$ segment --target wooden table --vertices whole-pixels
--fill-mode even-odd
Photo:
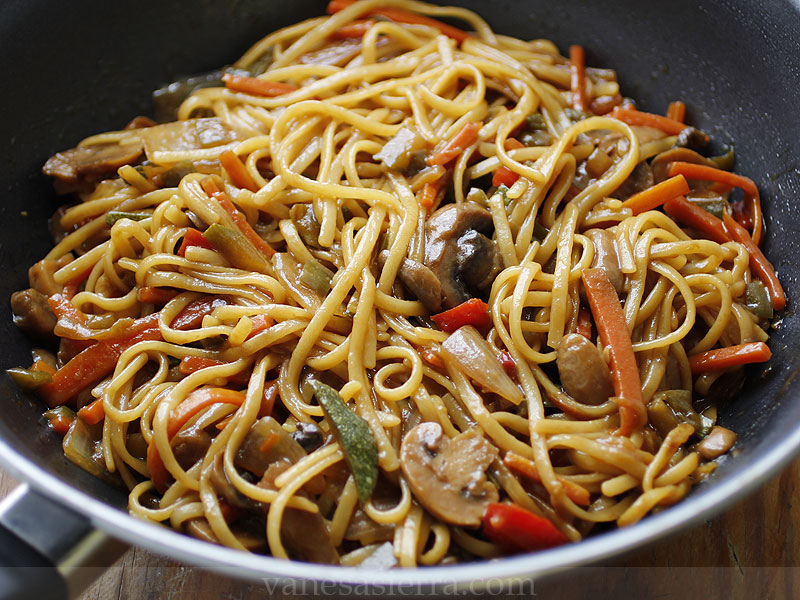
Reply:
[[[800,460],[797,460],[762,490],[714,520],[665,542],[654,544],[605,566],[581,569],[579,573],[551,581],[537,582],[523,594],[496,597],[570,600],[582,598],[623,600],[644,598],[673,599],[754,599],[787,600],[800,597]],[[271,596],[264,584],[233,580],[161,557],[140,548],[132,548],[82,595],[81,600],[138,600],[142,599],[201,600],[264,598],[282,599],[297,596],[281,593],[280,587]],[[0,471],[0,497],[5,496],[17,483]]]

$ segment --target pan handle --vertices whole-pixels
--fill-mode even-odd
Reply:
[[[38,600],[65,600],[76,596],[127,550],[127,546],[93,527],[89,520],[23,484],[14,490],[0,505],[0,600],[20,600],[34,598]]]

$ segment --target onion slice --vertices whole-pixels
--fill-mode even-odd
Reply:
[[[442,344],[442,348],[445,359],[449,359],[468,376],[487,390],[497,394],[509,401],[517,405],[521,403],[524,397],[521,391],[505,371],[489,344],[474,327],[467,325],[461,327],[451,334]]]

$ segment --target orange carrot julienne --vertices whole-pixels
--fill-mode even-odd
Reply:
[[[656,208],[673,198],[687,194],[690,190],[689,186],[685,178],[681,175],[677,175],[661,182],[633,195],[622,203],[622,208],[630,208],[635,216],[642,213]]]
[[[667,110],[666,117],[678,122],[683,123],[685,119],[686,105],[681,101],[675,101],[670,103]]]
[[[41,371],[50,374],[51,376],[56,373],[56,369],[44,361],[39,359],[32,364],[31,370],[37,371]]]
[[[744,245],[750,256],[749,264],[751,269],[761,280],[768,292],[774,309],[779,311],[784,309],[786,305],[786,295],[770,261],[766,257],[744,227],[739,224],[726,212],[724,216],[724,226],[732,240]]]
[[[73,420],[72,420],[61,415],[48,419],[48,423],[52,430],[62,436],[66,435],[70,428],[72,424]]]
[[[408,24],[423,25],[438,29],[441,33],[455,40],[460,44],[470,36],[467,32],[432,18],[422,15],[400,9],[392,8],[375,8],[360,16],[377,16],[384,17],[398,23]],[[327,7],[327,14],[334,14],[352,5],[357,0],[331,0]]]
[[[750,178],[709,166],[679,161],[670,163],[668,172],[670,176],[681,174],[690,179],[698,179],[720,183],[727,186],[741,188],[750,209],[750,216],[753,220],[752,240],[758,245],[761,239],[763,226],[759,192],[757,186]]]
[[[492,185],[496,186],[503,185],[510,188],[519,179],[519,175],[504,165],[501,165],[494,173],[492,181]],[[509,150],[523,148],[526,146],[514,138],[507,138],[504,149]]]
[[[511,451],[506,453],[503,459],[504,464],[512,470],[536,482],[541,482],[541,477],[534,462],[526,458]],[[556,477],[562,484],[568,497],[574,502],[579,505],[586,506],[590,505],[590,493],[583,487],[569,480],[557,475]]]
[[[477,135],[482,125],[477,122],[467,122],[441,149],[435,152],[428,157],[427,161],[430,166],[446,164],[458,156],[477,139]]]
[[[585,52],[583,47],[579,45],[572,45],[570,48],[570,63],[571,86],[572,102],[574,110],[588,111],[589,107],[586,94],[585,56]]]
[[[635,109],[616,107],[610,114],[610,116],[631,125],[640,126],[648,126],[656,128],[670,135],[678,135],[687,125],[666,117],[649,113],[639,111]]]
[[[438,351],[433,348],[429,347],[424,347],[419,350],[422,358],[428,363],[438,368],[444,368],[445,364]]]
[[[581,275],[600,340],[610,354],[614,388],[620,416],[620,427],[615,434],[627,436],[647,422],[647,413],[644,405],[639,372],[626,320],[615,289],[602,269],[596,268],[584,269]]]
[[[721,244],[731,241],[730,237],[726,231],[722,221],[699,206],[690,202],[684,196],[679,196],[667,201],[664,205],[665,210],[670,217],[679,222],[696,230],[710,239]]]
[[[370,28],[375,24],[375,20],[357,20],[340,27],[330,36],[335,39],[344,39],[359,38],[363,37]]]
[[[102,421],[105,417],[103,402],[103,398],[96,398],[94,401],[78,410],[77,415],[89,425],[94,425]]]
[[[241,406],[245,398],[245,393],[222,388],[212,388],[199,388],[189,394],[172,412],[169,418],[167,426],[167,437],[171,440],[189,420],[201,410],[214,404],[225,403]],[[154,487],[162,494],[166,489],[170,475],[161,458],[154,440],[151,440],[148,446],[146,462]]]
[[[226,73],[222,78],[227,88],[232,91],[246,93],[252,95],[267,97],[274,97],[290,93],[299,89],[297,86],[282,82],[268,81],[257,78]]]
[[[445,174],[434,181],[425,184],[419,194],[419,203],[422,208],[429,210],[434,207],[441,191],[444,187],[449,179]]]
[[[220,154],[219,158],[220,162],[230,176],[232,181],[237,187],[247,189],[253,192],[257,192],[260,188],[238,156],[231,150],[226,150]]]
[[[268,316],[263,314],[259,314],[254,316],[251,318],[252,326],[250,333],[246,338],[249,339],[272,326],[275,320]]]
[[[137,301],[144,303],[149,303],[157,305],[164,305],[178,295],[178,291],[172,289],[148,286],[143,286],[137,290]]]
[[[771,358],[771,352],[768,346],[762,342],[751,342],[707,351],[689,357],[689,363],[692,373],[696,375],[708,371],[719,370],[742,366],[747,364],[765,362]]]
[[[590,312],[582,306],[579,311],[576,326],[576,332],[588,339],[591,340],[592,336],[592,325]]]
[[[63,294],[58,293],[48,297],[48,303],[51,308],[59,320],[64,319],[81,324],[85,324],[87,320],[87,316],[81,311]]]
[[[222,207],[229,215],[238,229],[241,231],[256,248],[268,257],[270,257],[275,254],[275,250],[264,240],[258,234],[252,227],[244,216],[235,206],[230,200],[225,192],[221,191],[212,177],[206,177],[201,182],[201,186],[208,195],[218,201]]]

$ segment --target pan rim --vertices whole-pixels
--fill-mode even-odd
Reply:
[[[790,435],[768,449],[754,461],[700,490],[675,505],[628,528],[615,530],[558,548],[496,560],[465,563],[457,565],[384,570],[313,564],[313,570],[309,572],[310,563],[277,559],[269,556],[252,554],[194,539],[184,534],[136,518],[73,487],[14,450],[4,439],[0,439],[0,464],[14,476],[44,495],[86,517],[95,527],[120,540],[185,563],[241,579],[319,582],[336,586],[364,585],[391,588],[413,586],[423,589],[435,590],[446,586],[453,591],[477,591],[487,585],[510,584],[516,581],[537,579],[572,568],[589,565],[619,555],[689,528],[703,520],[713,517],[755,491],[800,453],[800,427],[795,427]]]

